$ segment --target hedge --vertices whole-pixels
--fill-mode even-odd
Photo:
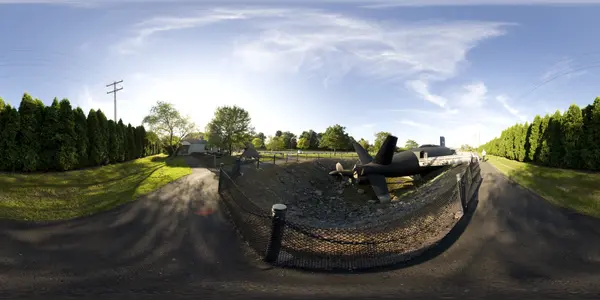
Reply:
[[[112,120],[108,120],[101,110],[90,110],[87,117],[81,108],[72,108],[68,99],[59,100],[55,98],[50,106],[46,106],[38,99],[34,99],[25,92],[17,109],[6,103],[0,98],[0,171],[19,172],[48,171],[65,171],[80,168],[99,166],[131,160],[160,153],[161,148],[157,145],[151,143],[143,126],[134,127],[130,124],[126,125],[120,120],[116,123]]]

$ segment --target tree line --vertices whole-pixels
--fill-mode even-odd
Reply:
[[[588,105],[583,109],[573,103],[564,114],[557,110],[554,114],[544,116],[536,115],[532,123],[516,124],[502,131],[500,136],[479,147],[480,151],[485,149],[488,154],[500,156],[513,160],[524,162],[532,162],[543,166],[600,171],[600,97],[597,97],[592,104]]]
[[[50,106],[45,106],[41,100],[33,98],[25,92],[18,108],[6,104],[0,97],[0,170],[14,172],[53,171],[64,171],[88,167],[98,166],[121,162],[159,153],[155,134],[147,133],[143,126],[134,127],[130,124],[126,125],[120,119],[117,124],[112,120],[108,120],[101,110],[90,110],[86,116],[80,107],[73,109],[68,99],[59,100],[55,98]]]

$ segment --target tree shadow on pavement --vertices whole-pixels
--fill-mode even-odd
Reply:
[[[217,206],[217,181],[213,173],[206,170],[200,170],[138,200],[115,210],[106,212],[86,218],[55,224],[39,225],[8,221],[0,221],[0,274],[7,279],[0,290],[27,291],[53,291],[59,294],[76,286],[94,289],[125,287],[129,284],[150,287],[157,285],[152,281],[167,282],[187,281],[200,279],[207,280],[227,274],[239,274],[242,278],[246,268],[251,268],[246,250],[239,243],[236,233],[223,217]],[[215,213],[208,215],[197,215],[193,212],[210,205]]]
[[[476,229],[476,233],[471,235],[464,245],[469,254],[467,260],[463,260],[457,268],[461,270],[458,274],[448,280],[454,284],[465,286],[470,282],[480,280],[493,274],[498,278],[503,278],[512,286],[516,286],[542,282],[550,286],[562,281],[576,283],[581,279],[597,276],[600,269],[600,220],[574,213],[551,204],[539,196],[512,182],[486,164],[481,167],[488,170],[483,180],[488,183],[480,191],[480,198],[486,199],[478,211],[478,217],[474,219],[471,227]]]

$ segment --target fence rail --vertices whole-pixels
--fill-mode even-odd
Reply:
[[[222,166],[219,170],[219,192],[235,227],[249,246],[268,262],[278,266],[294,267],[308,269],[333,270],[354,270],[378,267],[399,263],[412,259],[437,243],[458,223],[457,212],[463,212],[463,217],[470,203],[477,198],[479,185],[482,179],[478,160],[473,159],[463,173],[457,175],[457,183],[448,186],[440,196],[423,207],[400,219],[378,223],[367,227],[345,228],[319,228],[285,219],[286,206],[281,204],[276,204],[271,211],[254,204],[235,183],[236,173],[240,170],[241,161],[232,166]]]

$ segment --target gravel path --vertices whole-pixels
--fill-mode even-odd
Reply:
[[[160,191],[114,211],[79,220],[41,226],[5,221],[0,222],[0,298],[40,298],[47,296],[123,299],[161,299],[182,298],[205,299],[280,299],[319,298],[334,299],[395,298],[481,298],[491,296],[541,298],[551,297],[596,298],[600,290],[600,220],[577,215],[552,206],[535,195],[511,183],[489,164],[485,163],[481,167],[485,178],[480,190],[480,203],[468,226],[457,231],[442,245],[445,251],[423,258],[412,265],[386,272],[359,274],[331,274],[302,272],[269,268],[260,263],[239,244],[236,234],[218,212],[206,215],[197,215],[198,208],[213,205],[217,198],[214,174],[204,169],[194,169],[193,174],[168,185]]]

